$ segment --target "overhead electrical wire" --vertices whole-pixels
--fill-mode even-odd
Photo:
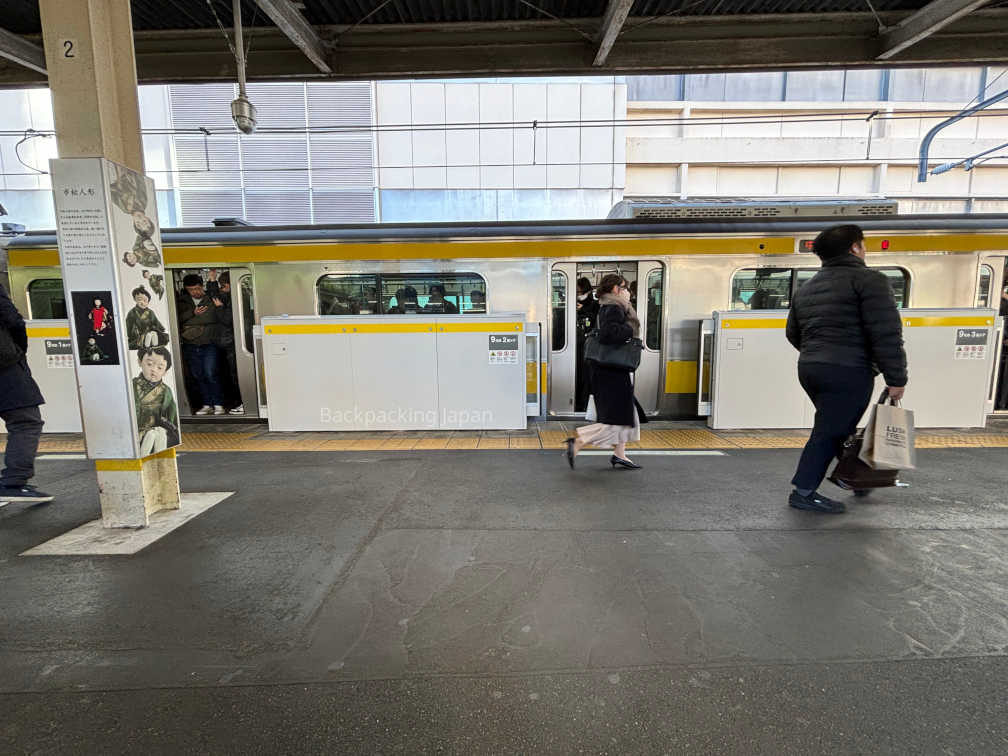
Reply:
[[[944,111],[916,110],[888,114],[875,111],[848,111],[838,115],[834,112],[804,113],[781,113],[653,118],[649,119],[579,119],[549,121],[537,120],[482,122],[453,122],[425,124],[376,124],[326,125],[299,127],[261,127],[252,138],[267,134],[280,135],[449,131],[465,130],[470,131],[590,128],[643,128],[677,126],[730,126],[760,124],[843,123],[863,123],[870,115],[874,121],[916,120],[940,117]],[[196,136],[235,136],[236,132],[228,126],[213,127],[195,126],[167,128],[143,128],[140,133],[147,135]],[[973,113],[967,118],[987,118],[1008,117],[1008,108]],[[24,130],[0,130],[0,136],[22,135]],[[56,133],[52,130],[35,130],[38,136],[51,136]]]

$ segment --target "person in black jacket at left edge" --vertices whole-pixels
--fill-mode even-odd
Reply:
[[[798,372],[799,382],[816,408],[813,430],[804,448],[792,483],[795,487],[789,498],[790,507],[834,514],[845,512],[845,505],[817,492],[832,460],[840,454],[844,440],[854,432],[871,399],[876,374],[883,373],[890,399],[902,399],[907,381],[907,360],[903,345],[902,321],[886,276],[867,267],[863,231],[856,225],[830,226],[816,237],[812,248],[822,261],[822,269],[795,293],[787,321],[786,336],[799,353]]]
[[[20,360],[0,369],[0,417],[5,423],[8,436],[5,454],[5,466],[0,477],[0,501],[19,501],[37,503],[52,501],[53,496],[38,490],[27,483],[34,475],[34,462],[43,425],[39,408],[44,399],[29,369],[26,356],[28,345],[25,323],[4,288],[0,285],[0,328],[5,329],[22,353]]]

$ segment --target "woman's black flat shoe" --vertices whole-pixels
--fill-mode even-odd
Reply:
[[[566,449],[565,454],[569,465],[571,469],[574,469],[574,457],[575,459],[574,449],[575,439],[571,438],[565,439]]]
[[[610,456],[610,462],[614,469],[618,466],[628,469],[642,469],[641,466],[631,461],[619,458],[614,455]]]

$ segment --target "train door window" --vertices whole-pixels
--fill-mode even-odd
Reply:
[[[975,306],[978,308],[985,308],[990,307],[991,297],[991,289],[993,278],[993,269],[990,265],[982,264],[980,268]]]
[[[660,350],[661,344],[661,316],[663,295],[662,272],[659,268],[649,273],[647,279],[647,320],[645,332],[645,344],[648,349],[655,350]]]
[[[52,278],[50,279],[35,279],[28,284],[27,291],[28,295],[29,317],[33,319],[64,319],[68,318],[63,284],[61,278]]]
[[[318,314],[323,315],[356,315],[379,314],[377,277],[373,275],[349,274],[328,274],[319,279],[316,285]]]
[[[731,310],[759,310],[788,308],[790,304],[792,281],[792,269],[768,268],[742,269],[733,276]]]
[[[566,299],[567,277],[563,271],[553,271],[551,275],[551,302],[552,324],[552,351],[558,352],[565,348],[566,340]]]
[[[255,312],[251,274],[246,274],[241,276],[239,281],[243,331],[243,339],[246,351],[250,353],[254,353],[253,329],[255,321]]]

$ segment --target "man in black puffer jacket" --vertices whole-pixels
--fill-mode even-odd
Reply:
[[[789,503],[792,507],[829,513],[841,513],[846,510],[842,502],[832,500],[816,492],[832,460],[837,457],[846,438],[853,432],[871,400],[875,375],[882,372],[892,398],[901,399],[907,380],[907,365],[902,336],[902,323],[886,276],[865,266],[864,232],[856,225],[838,225],[824,230],[814,241],[813,249],[822,261],[822,269],[796,293],[787,319],[787,340],[800,351],[798,366],[799,381],[816,408],[813,431],[800,458]]]

